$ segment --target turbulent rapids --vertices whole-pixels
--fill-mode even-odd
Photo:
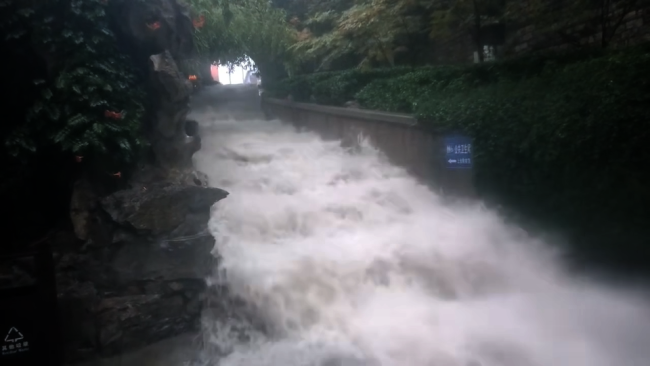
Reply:
[[[210,227],[221,262],[211,283],[221,283],[245,303],[263,330],[251,328],[244,337],[233,337],[230,323],[206,320],[205,339],[226,352],[212,356],[211,365],[235,366],[647,366],[650,362],[650,304],[644,296],[629,289],[612,288],[583,278],[570,277],[562,268],[557,252],[502,222],[498,216],[478,205],[451,206],[402,170],[386,161],[369,143],[361,141],[361,149],[347,150],[337,142],[324,141],[315,134],[261,118],[255,88],[217,86],[198,96],[193,117],[202,125],[203,147],[196,157],[196,166],[210,176],[212,185],[228,190],[231,196],[214,206]]]

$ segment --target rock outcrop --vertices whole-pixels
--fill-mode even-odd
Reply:
[[[95,197],[92,209],[87,212],[88,225],[81,229],[89,236],[81,248],[59,248],[57,270],[60,301],[64,310],[63,321],[69,360],[80,360],[97,355],[109,355],[134,349],[198,327],[205,284],[204,279],[215,265],[211,252],[214,242],[207,229],[210,207],[229,194],[221,189],[161,182],[145,188],[140,187],[120,191],[103,198]],[[80,192],[78,196],[92,197],[92,192]],[[76,186],[81,189],[90,185],[81,183]]]
[[[191,134],[192,128],[186,118],[189,111],[189,102],[193,89],[191,82],[179,71],[178,64],[181,60],[192,57],[194,52],[193,35],[194,30],[192,20],[189,14],[189,9],[178,0],[150,0],[146,1],[126,1],[115,4],[111,9],[114,27],[125,51],[129,52],[142,74],[147,76],[148,108],[146,127],[149,140],[152,146],[156,164],[171,169],[191,169],[191,155],[200,149],[200,139],[197,131]]]
[[[150,138],[157,161],[161,165],[168,168],[178,168],[182,169],[191,168],[191,156],[201,148],[197,125],[186,118],[189,111],[189,100],[193,90],[191,82],[183,77],[177,67],[172,55],[168,50],[163,53],[151,56],[152,66],[152,83],[158,91],[154,97],[152,103],[154,113],[153,118],[154,123],[150,133]]]
[[[198,328],[205,288],[204,280],[215,266],[211,252],[215,243],[207,229],[211,205],[229,195],[224,190],[208,187],[207,176],[192,168],[192,156],[201,146],[197,122],[186,119],[193,86],[179,70],[177,63],[192,53],[192,22],[187,8],[177,0],[119,1],[110,10],[115,32],[147,79],[149,97],[145,128],[151,147],[151,159],[142,162],[135,172],[128,172],[127,188],[102,197],[96,183],[82,178],[74,184],[70,213],[76,239],[62,239],[55,247],[57,281],[65,341],[67,361],[72,362],[129,351],[177,334]]]

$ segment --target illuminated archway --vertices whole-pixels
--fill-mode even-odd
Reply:
[[[287,72],[285,68],[293,55],[289,48],[295,41],[295,31],[286,20],[286,13],[275,7],[267,0],[243,0],[235,2],[223,2],[219,0],[189,0],[194,18],[198,20],[194,39],[197,50],[197,59],[201,61],[206,79],[211,78],[225,84],[257,83],[257,80],[251,81],[251,74],[258,71],[267,80],[283,77]],[[208,60],[220,60],[217,67],[211,66]],[[254,64],[250,58],[255,58]]]
[[[246,61],[234,64],[230,63],[212,65],[211,71],[213,79],[214,79],[225,85],[238,84],[257,84],[257,68],[253,60],[248,57],[244,57]]]

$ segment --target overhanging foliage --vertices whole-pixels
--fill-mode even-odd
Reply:
[[[270,63],[280,63],[290,67],[293,57],[288,50],[295,38],[295,34],[286,21],[286,14],[281,10],[272,6],[268,0],[244,0],[240,1],[216,0],[189,0],[194,18],[204,17],[204,24],[196,29],[195,39],[200,59],[212,61],[219,61],[224,64],[228,63],[235,64],[246,62],[246,56],[252,58],[256,65],[262,69]]]
[[[6,41],[17,45],[25,44],[41,53],[48,62],[48,76],[44,79],[23,81],[35,84],[40,91],[39,96],[27,113],[24,123],[19,123],[4,142],[10,153],[17,156],[25,152],[34,152],[55,146],[62,151],[83,156],[91,155],[102,156],[114,162],[130,161],[143,142],[140,136],[140,129],[144,95],[141,90],[130,60],[120,52],[115,37],[108,25],[107,2],[100,0],[55,0],[43,2],[26,2],[10,0],[3,0],[0,4],[3,13]]]

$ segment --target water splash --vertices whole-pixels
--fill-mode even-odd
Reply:
[[[209,175],[212,184],[228,190],[232,195],[214,206],[210,226],[216,241],[215,253],[221,254],[220,275],[212,279],[214,284],[227,285],[231,294],[245,301],[250,315],[265,326],[262,333],[249,326],[251,337],[233,336],[227,323],[212,324],[205,331],[210,341],[229,351],[219,355],[219,365],[226,366],[371,366],[643,366],[650,360],[650,309],[648,301],[633,291],[612,288],[568,276],[559,265],[559,253],[502,222],[499,217],[479,205],[452,206],[444,202],[401,169],[392,165],[365,140],[353,151],[274,121],[249,118],[235,118],[243,105],[226,97],[236,89],[222,88],[219,92],[226,101],[217,112],[208,109],[197,112],[195,118],[203,124],[204,147],[195,159],[198,167]]]

